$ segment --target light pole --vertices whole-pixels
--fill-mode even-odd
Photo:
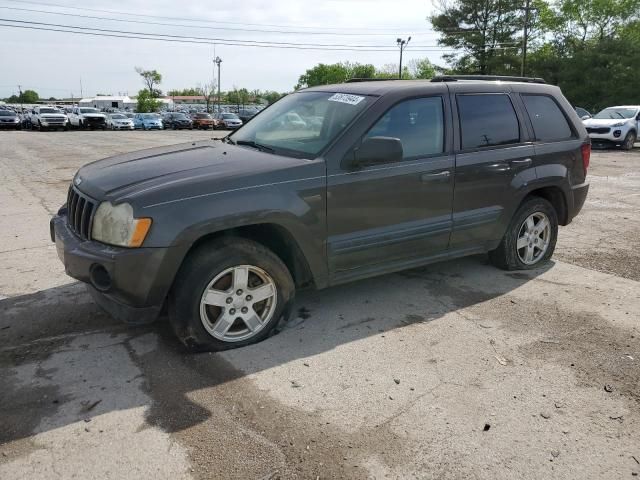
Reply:
[[[399,46],[400,52],[399,73],[399,79],[402,79],[402,65],[403,51],[411,40],[411,36],[409,36],[406,40],[399,38],[397,38],[397,45]]]
[[[215,60],[214,61],[218,68],[218,93],[217,97],[218,103],[218,114],[220,111],[220,103],[221,99],[220,97],[221,93],[220,84],[221,86],[220,79],[220,71],[222,60],[219,56],[216,56]]]

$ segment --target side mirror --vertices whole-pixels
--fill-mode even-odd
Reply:
[[[369,137],[363,140],[361,144],[354,152],[354,166],[364,166],[391,163],[400,162],[403,158],[403,147],[401,141],[397,138],[378,136],[380,137]]]
[[[589,115],[583,115],[581,118],[581,120],[587,120],[591,118],[593,118]]]

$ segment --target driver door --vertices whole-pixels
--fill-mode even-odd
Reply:
[[[327,213],[328,219],[328,249],[329,269],[336,282],[424,263],[425,258],[446,255],[452,224],[452,209],[454,178],[454,158],[449,153],[445,118],[450,118],[444,96],[437,95],[404,100],[391,107],[363,137],[388,137],[400,139],[403,149],[402,161],[360,167],[346,162],[337,173],[328,177]]]

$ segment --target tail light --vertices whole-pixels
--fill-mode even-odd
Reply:
[[[591,151],[591,144],[587,143],[588,144],[583,144],[581,148],[582,158],[585,175],[587,174],[588,167],[589,167]]]

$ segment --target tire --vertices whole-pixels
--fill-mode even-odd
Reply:
[[[537,268],[548,261],[554,253],[558,232],[558,219],[556,210],[548,201],[540,197],[531,196],[527,198],[520,206],[514,215],[500,244],[495,250],[489,252],[489,258],[492,264],[504,270],[527,270]],[[540,230],[540,223],[545,217],[548,223],[548,229]],[[526,244],[518,250],[518,239]],[[528,251],[533,251],[533,255],[527,256]],[[531,219],[534,223],[526,223]]]
[[[182,343],[191,351],[220,351],[244,346],[262,341],[273,332],[280,321],[289,317],[295,294],[295,286],[290,273],[280,258],[263,246],[255,242],[239,238],[229,237],[203,245],[186,258],[175,279],[168,301],[168,310],[170,322],[175,333]],[[235,283],[234,267],[241,267],[239,271],[249,271],[248,281],[262,287],[271,285],[270,297],[253,305],[246,302],[253,299],[247,292],[257,291],[250,287],[243,288]],[[205,291],[218,293],[215,301],[225,306],[202,305]],[[253,329],[239,317],[225,321],[229,314],[253,318]],[[228,309],[229,299],[233,302]]]
[[[627,151],[632,150],[637,139],[637,135],[634,131],[630,131],[626,136],[624,141],[621,147],[622,149]]]
[[[42,125],[40,121],[38,121],[38,131],[43,132],[47,131],[48,130],[44,127]]]

